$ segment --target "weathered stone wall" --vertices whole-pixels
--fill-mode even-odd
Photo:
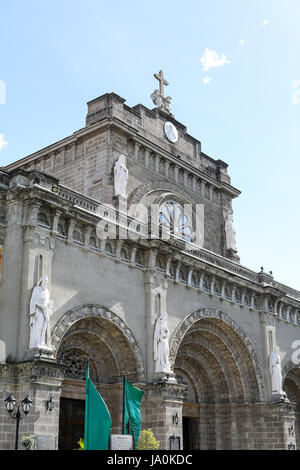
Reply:
[[[16,413],[18,404],[20,407],[20,412],[23,417],[20,421],[19,434],[19,448],[22,449],[21,441],[22,435],[32,435],[50,438],[53,446],[52,450],[57,449],[58,443],[59,415],[59,404],[61,389],[61,384],[63,377],[63,368],[55,364],[41,361],[37,363],[31,362],[12,364],[0,365],[0,398],[1,402],[0,413],[0,449],[13,450],[15,447],[16,425],[16,420],[11,417],[6,410],[4,403],[9,394],[13,395],[17,402],[12,415]],[[32,407],[28,415],[25,417],[22,410],[21,402],[27,394],[32,401]],[[52,396],[55,408],[51,411],[47,410],[45,402]]]

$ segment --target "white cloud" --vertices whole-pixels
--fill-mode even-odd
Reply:
[[[222,56],[219,56],[217,52],[213,50],[206,48],[204,53],[200,60],[203,66],[204,70],[204,71],[208,71],[211,68],[220,67],[227,63],[230,63],[225,54],[222,54]]]
[[[3,134],[0,134],[0,150],[6,145],[9,143],[5,141],[3,137]]]
[[[264,27],[269,24],[269,20],[265,20],[261,23],[260,27]]]
[[[245,40],[241,39],[240,42],[241,45],[244,45],[245,44]]]
[[[211,78],[209,77],[204,77],[202,80],[204,84],[207,84],[211,82]]]

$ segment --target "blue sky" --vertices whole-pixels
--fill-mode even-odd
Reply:
[[[268,273],[272,269],[275,279],[300,290],[299,234],[300,166],[299,150],[300,146],[300,0],[166,0],[162,1],[128,0],[0,0],[0,166],[10,163],[69,135],[84,126],[87,101],[107,92],[114,92],[126,99],[129,107],[141,102],[152,109],[150,95],[158,85],[152,74],[162,69],[170,85],[166,90],[172,97],[172,111],[176,119],[186,125],[190,134],[202,141],[202,150],[215,159],[222,159],[228,163],[233,185],[243,192],[234,203],[234,218],[237,231],[237,243],[242,264],[258,272],[262,265]]]

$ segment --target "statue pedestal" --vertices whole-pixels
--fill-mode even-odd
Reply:
[[[171,372],[163,372],[155,373],[152,382],[153,384],[160,383],[164,382],[172,384],[177,384],[175,373],[170,371]]]
[[[285,402],[289,403],[290,402],[285,392],[281,393],[272,393],[271,399],[271,403],[276,403]]]
[[[51,359],[55,360],[55,356],[54,355],[55,351],[55,347],[45,347],[44,345],[44,347],[29,349],[26,355],[26,360],[43,359]]]

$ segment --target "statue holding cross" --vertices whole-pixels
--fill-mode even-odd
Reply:
[[[155,89],[154,93],[151,94],[151,98],[156,106],[157,106],[157,108],[170,114],[170,106],[171,100],[172,98],[170,96],[164,97],[164,86],[169,86],[169,83],[165,80],[162,69],[161,71],[160,69],[159,74],[154,74],[154,76],[159,82],[159,90]]]

